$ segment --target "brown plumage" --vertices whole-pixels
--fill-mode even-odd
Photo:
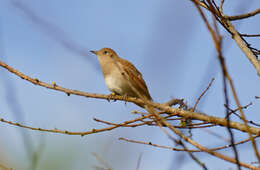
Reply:
[[[110,91],[120,95],[124,95],[133,97],[142,98],[144,97],[147,100],[152,100],[145,82],[141,74],[132,63],[118,56],[115,51],[109,48],[103,48],[98,51],[90,51],[93,53],[97,55],[99,60],[103,75],[105,79],[106,84]]]

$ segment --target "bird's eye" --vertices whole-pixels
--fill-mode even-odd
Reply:
[[[105,51],[104,50],[104,54],[107,54],[109,52]]]

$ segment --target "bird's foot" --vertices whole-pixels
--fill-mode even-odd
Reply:
[[[109,103],[111,99],[111,98],[115,96],[117,94],[113,92],[107,96],[109,97],[107,99]],[[114,101],[116,101],[115,99]]]

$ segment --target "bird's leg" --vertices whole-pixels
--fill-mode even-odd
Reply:
[[[111,98],[117,94],[114,92],[113,92],[107,96],[109,97],[107,99],[109,103],[111,99]],[[115,99],[114,101],[116,101]]]
[[[127,103],[128,95],[126,94],[123,95],[123,99],[125,102],[125,106]]]

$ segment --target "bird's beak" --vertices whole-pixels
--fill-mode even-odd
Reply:
[[[97,51],[91,50],[90,52],[96,55],[97,55]]]

